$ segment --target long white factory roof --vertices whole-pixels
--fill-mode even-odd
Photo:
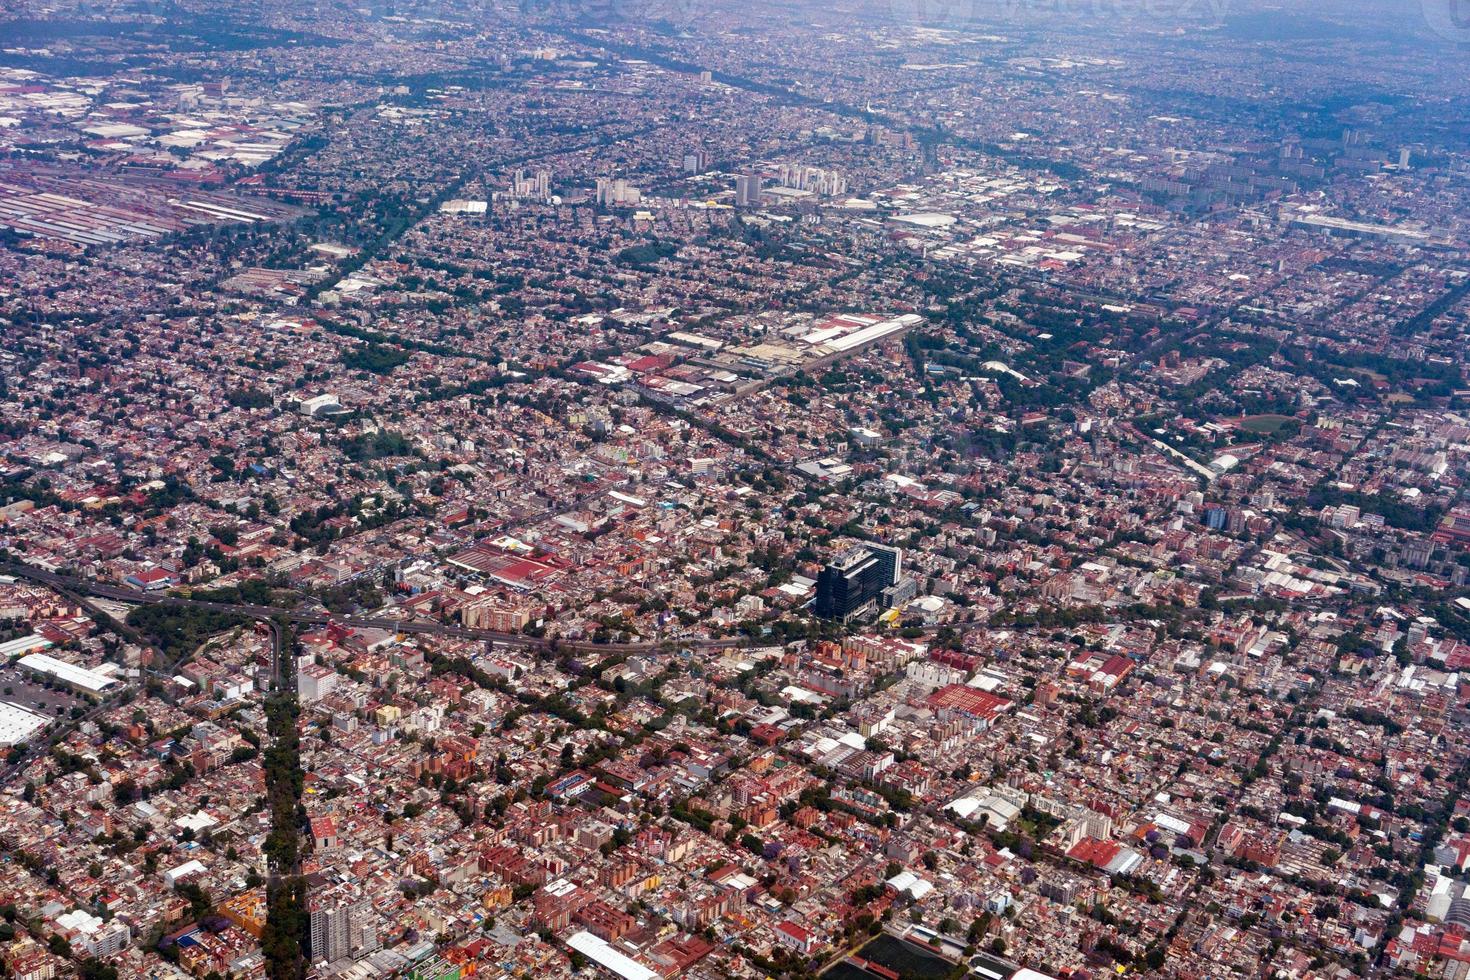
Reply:
[[[7,702],[0,702],[0,749],[25,742],[38,731],[44,728],[49,723],[47,718],[14,704]]]
[[[599,966],[626,980],[659,980],[659,974],[630,957],[618,951],[603,940],[587,931],[579,931],[567,939],[567,945],[586,956]]]
[[[99,692],[114,684],[118,683],[117,679],[100,672],[81,667],[62,661],[45,654],[32,654],[21,659],[19,663],[22,667],[56,677],[64,682],[90,691]]]

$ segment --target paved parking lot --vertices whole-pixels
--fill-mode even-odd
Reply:
[[[60,689],[48,689],[29,677],[16,666],[0,668],[0,698],[51,718],[68,716],[74,707],[88,708],[89,704],[86,700]]]

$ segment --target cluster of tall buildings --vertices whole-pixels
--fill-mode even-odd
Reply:
[[[778,173],[778,180],[782,187],[808,191],[825,196],[833,196],[845,194],[848,188],[846,177],[837,171],[819,167],[796,164],[781,164]]]
[[[682,170],[688,174],[700,174],[709,169],[710,163],[709,153],[702,149],[696,149],[684,154],[682,160]]]
[[[513,174],[509,190],[510,198],[517,200],[548,200],[551,195],[551,175],[549,171],[539,170],[529,177],[523,169],[518,169]]]
[[[751,207],[758,206],[761,202],[762,182],[760,177],[755,175],[737,175],[735,183],[735,202],[738,207]]]
[[[601,205],[635,205],[641,202],[641,193],[640,189],[628,183],[627,179],[619,178],[598,178],[596,182],[596,202]]]

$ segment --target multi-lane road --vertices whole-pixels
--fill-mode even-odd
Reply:
[[[359,615],[334,615],[326,612],[270,606],[218,602],[167,593],[151,592],[53,573],[25,565],[9,565],[2,571],[75,595],[85,595],[133,604],[184,606],[232,614],[268,622],[283,618],[294,623],[309,625],[339,624],[359,628],[375,628],[403,634],[440,636],[473,639],[534,648],[628,653],[647,652],[660,647],[659,642],[597,643],[586,641],[561,641],[508,632],[468,628],[430,621]],[[707,650],[739,647],[750,643],[744,638],[682,640],[683,645]]]
[[[426,635],[479,640],[529,648],[614,654],[648,653],[667,644],[706,651],[763,645],[747,637],[718,638],[693,638],[664,641],[609,642],[573,641],[543,638],[524,634],[470,628],[426,620],[364,615],[337,615],[317,610],[218,602],[161,592],[148,592],[111,584],[52,573],[22,563],[0,566],[0,572],[25,578],[74,596],[92,596],[126,603],[191,607],[232,614],[269,623],[282,620],[310,626],[333,623],[356,628],[374,628],[407,635]],[[946,629],[967,629],[985,626],[982,621],[959,621],[920,628],[925,635]],[[278,630],[274,640],[279,647]]]

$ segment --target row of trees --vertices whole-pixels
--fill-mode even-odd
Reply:
[[[290,675],[290,657],[283,654],[279,684],[266,701],[267,730],[270,742],[263,756],[271,829],[263,848],[272,873],[267,889],[267,920],[262,942],[269,980],[304,980],[307,965],[306,946],[309,922],[306,910],[305,882],[299,872],[302,841],[304,773],[301,765],[298,725],[299,706],[293,694],[294,680]],[[278,622],[283,652],[289,653],[291,645],[289,626]]]

